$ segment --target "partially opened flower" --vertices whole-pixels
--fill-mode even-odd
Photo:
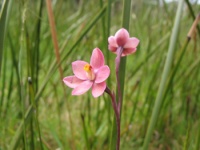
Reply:
[[[123,48],[123,51],[121,56],[125,56],[129,55],[133,53],[137,50],[137,47],[139,43],[139,40],[138,39],[134,37],[130,37],[128,31],[126,29],[122,28],[123,29],[118,30],[115,35],[116,36],[110,36],[108,39],[108,44],[109,42],[108,49],[111,51],[115,53],[117,53],[117,49],[120,47]]]
[[[106,84],[105,80],[109,77],[110,73],[110,70],[108,66],[106,65],[104,65],[104,56],[100,49],[96,48],[93,51],[90,61],[90,64],[84,61],[79,60],[72,63],[72,68],[74,75],[75,76],[69,76],[64,78],[63,80],[66,85],[71,88],[73,88],[72,95],[79,95],[83,94],[89,90],[91,87],[92,89],[92,95],[95,97],[97,97],[103,94],[103,93],[106,88]]]

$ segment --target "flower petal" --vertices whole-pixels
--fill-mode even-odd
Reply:
[[[117,51],[117,47],[114,47],[110,45],[108,45],[108,49],[112,52],[116,52]]]
[[[108,39],[109,46],[110,45],[114,47],[118,47],[117,42],[116,44],[116,40],[114,36],[110,36]]]
[[[92,93],[93,97],[96,97],[94,98],[98,97],[103,94],[106,88],[106,82],[101,82],[103,83],[94,83],[92,87]]]
[[[69,77],[65,77],[63,80],[63,81],[68,87],[73,88],[77,87],[79,84],[83,82],[83,80],[81,80],[75,76],[67,76]]]
[[[116,40],[114,36],[110,36],[108,39],[108,45],[109,43],[108,48],[108,49],[113,52],[115,52],[116,51],[118,46],[116,42]]]
[[[86,61],[74,61],[72,64],[72,68],[73,72],[77,78],[81,79],[82,80],[86,80],[87,78],[86,73],[84,69],[84,66],[89,63],[85,62]]]
[[[93,83],[93,82],[89,80],[85,80],[87,81],[84,81],[76,87],[74,89],[72,92],[72,95],[80,95],[85,93],[86,92],[92,87]]]
[[[96,74],[95,83],[100,83],[104,81],[108,78],[110,74],[110,70],[108,66],[106,65],[102,67],[101,67]]]
[[[123,28],[119,30],[118,30],[115,35],[116,41],[119,47],[120,46],[124,46],[129,38],[129,34],[127,30]]]
[[[93,67],[94,71],[95,71],[104,65],[104,56],[100,49],[99,48],[95,48],[93,51],[90,61],[90,65]]]
[[[137,49],[135,48],[126,48],[123,50],[122,57],[125,56],[129,55],[136,52]]]
[[[129,38],[125,45],[124,44],[124,48],[136,48],[138,46],[139,42],[139,40],[137,38],[133,37],[134,38]]]

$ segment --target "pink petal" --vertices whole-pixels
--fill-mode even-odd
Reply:
[[[137,49],[135,48],[127,48],[123,50],[122,57],[125,56],[129,55],[136,52]]]
[[[76,87],[74,89],[72,92],[72,95],[80,95],[85,93],[86,92],[92,87],[93,83],[92,81],[88,80],[86,81],[84,81]]]
[[[129,38],[125,45],[124,44],[124,48],[136,48],[138,46],[139,42],[139,40],[137,38],[133,37],[134,38]]]
[[[95,84],[96,83],[100,83],[104,81],[108,78],[110,74],[110,70],[108,66],[104,66],[100,68],[96,74]]]
[[[118,47],[118,46],[116,42],[116,40],[114,36],[110,36],[108,39],[109,46],[110,45],[113,47]]]
[[[116,42],[116,40],[114,36],[110,36],[108,39],[108,45],[109,43],[108,48],[108,49],[113,52],[115,52],[116,51],[118,46]]]
[[[112,52],[116,52],[117,48],[118,47],[114,47],[110,45],[108,45],[108,49]]]
[[[95,71],[97,70],[95,69],[98,69],[104,65],[104,56],[100,49],[99,48],[95,48],[93,51],[90,61],[90,65],[92,66]]]
[[[67,76],[69,77],[65,77],[63,80],[63,81],[68,87],[73,88],[77,87],[79,84],[83,82],[84,81],[79,79],[75,76]]]
[[[106,83],[104,82],[100,83],[94,83],[92,87],[92,94],[94,98],[95,96],[95,98],[103,94],[106,88]]]
[[[86,73],[84,69],[84,66],[89,63],[85,62],[86,61],[74,61],[72,64],[72,68],[73,72],[77,78],[81,79],[82,80],[86,80],[87,78]]]
[[[129,34],[127,30],[123,28],[119,30],[118,30],[115,35],[116,41],[119,47],[120,46],[124,46],[129,38]]]

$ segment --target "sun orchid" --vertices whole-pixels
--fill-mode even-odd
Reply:
[[[73,89],[72,91],[72,95],[81,95],[85,93],[90,89],[91,89],[93,97],[98,97],[104,93],[104,92],[108,94],[109,95],[111,99],[112,105],[116,119],[116,129],[117,135],[116,150],[120,150],[120,118],[122,102],[122,95],[120,83],[120,77],[119,79],[121,57],[129,55],[135,52],[136,52],[139,41],[138,39],[134,37],[130,37],[128,32],[126,29],[122,28],[116,32],[114,37],[113,35],[108,38],[108,48],[109,50],[117,55],[115,59],[115,68],[116,78],[117,90],[117,94],[116,94],[112,91],[110,89],[106,84],[105,80],[109,77],[110,73],[110,68],[106,65],[105,64],[104,56],[102,52],[99,48],[95,48],[92,53],[92,55],[90,59],[90,63],[84,62],[86,61],[79,60],[72,62],[72,67],[73,73],[74,75],[63,78],[63,82],[69,87]]]
[[[90,61],[90,64],[84,61],[78,60],[73,62],[72,64],[72,68],[74,75],[75,76],[69,76],[64,78],[63,80],[66,85],[71,88],[73,88],[72,95],[79,95],[83,94],[89,90],[91,87],[92,91],[92,95],[95,97],[97,97],[103,94],[106,88],[106,84],[105,80],[109,77],[110,73],[110,70],[108,66],[106,65],[104,65],[104,56],[100,49],[96,48],[93,51]]]
[[[108,48],[110,51],[117,54],[120,47],[123,49],[121,56],[125,56],[129,55],[133,53],[137,50],[137,47],[139,43],[139,40],[138,39],[134,37],[130,37],[128,31],[125,29],[123,28],[119,30],[115,33],[115,36],[110,36],[108,39],[108,44],[109,42]]]

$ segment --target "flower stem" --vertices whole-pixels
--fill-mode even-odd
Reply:
[[[106,86],[105,92],[111,97],[112,103],[112,107],[113,107],[116,119],[117,129],[117,137],[116,150],[119,150],[120,146],[120,112],[118,108],[118,107],[114,93],[115,92],[112,93],[110,89],[107,87]]]
[[[123,47],[119,47],[117,50],[117,56],[115,60],[116,68],[116,73],[117,83],[118,97],[118,104],[117,105],[119,114],[120,114],[122,99],[122,98],[120,86],[119,71],[120,63],[121,59],[121,55],[123,51]]]

